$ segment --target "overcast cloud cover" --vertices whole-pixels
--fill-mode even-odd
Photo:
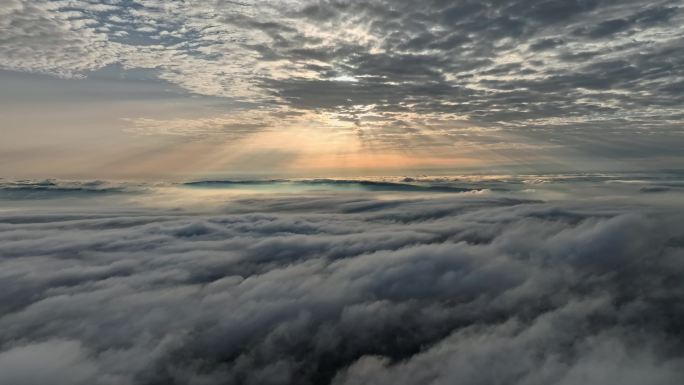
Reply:
[[[4,0],[0,18],[3,28],[0,65],[7,69],[49,73],[66,77],[80,77],[105,66],[118,63],[127,68],[157,69],[160,77],[195,93],[265,101],[271,98],[294,107],[321,109],[347,107],[349,115],[372,104],[375,117],[403,112],[446,113],[484,122],[553,125],[553,118],[573,118],[573,123],[592,120],[629,121],[668,126],[681,120],[683,58],[680,51],[683,35],[681,1],[537,0],[454,1],[432,0],[417,5],[412,1],[193,1],[77,1]]]
[[[2,0],[0,15],[0,82],[5,85],[0,97],[8,102],[5,125],[15,139],[5,157],[17,168],[41,168],[41,164],[27,165],[27,154],[100,152],[100,169],[115,174],[109,165],[140,156],[139,148],[152,134],[146,156],[151,157],[157,152],[189,158],[177,144],[158,149],[163,140],[184,143],[205,139],[228,143],[265,132],[288,132],[301,126],[328,133],[334,143],[342,137],[360,142],[361,151],[404,151],[424,158],[433,153],[444,159],[474,156],[481,163],[531,163],[537,166],[557,162],[563,171],[617,169],[682,168],[684,87],[684,16],[682,0],[429,0],[418,2],[406,0],[167,1],[147,0]],[[17,99],[29,103],[49,97],[56,103],[73,97],[71,106],[88,105],[71,113],[83,119],[38,121],[24,110],[22,118],[15,118]],[[68,148],[70,142],[37,144],[22,136],[33,126],[49,126],[65,135],[78,128],[80,137],[91,138],[84,147]],[[125,130],[123,158],[108,154],[95,139]],[[282,149],[273,162],[288,165],[301,149]],[[259,153],[251,153],[232,161],[244,168]],[[44,73],[71,81],[54,83],[39,76]],[[118,110],[120,100],[133,100],[137,103]],[[452,169],[462,163],[432,162]],[[49,170],[37,175],[53,178],[58,170]],[[38,80],[44,89],[36,92],[31,82]],[[211,150],[193,149],[194,157]],[[157,156],[153,162],[174,162]],[[87,177],[103,177],[92,170]],[[351,147],[345,142],[338,151]]]
[[[681,180],[580,176],[468,179],[433,178],[430,185],[452,186],[454,190],[420,191],[403,188],[401,184],[356,184],[357,191],[337,191],[329,185],[352,183],[328,181],[326,188],[302,193],[252,193],[188,200],[193,194],[226,192],[222,187],[114,186],[99,182],[4,182],[0,226],[0,384],[452,384],[629,384],[674,385],[684,377],[684,243]],[[171,202],[170,194],[187,197],[165,208],[153,205]],[[406,179],[417,187],[428,180]]]

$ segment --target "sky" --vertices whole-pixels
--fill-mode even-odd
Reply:
[[[684,374],[684,0],[0,0],[0,385],[645,385],[676,385]]]
[[[0,176],[9,178],[197,179],[224,176],[288,177],[478,173],[518,173],[675,170],[684,167],[684,10],[680,0],[550,0],[424,1],[392,0],[346,1],[306,0],[260,1],[62,0],[0,0]]]

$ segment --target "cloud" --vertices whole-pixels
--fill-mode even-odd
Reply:
[[[562,327],[574,321],[581,322],[579,328],[592,326],[584,324],[587,311],[595,311],[596,306],[610,306],[599,300],[568,304],[566,308],[550,313],[528,325],[513,322],[494,327],[478,327],[461,331],[452,335],[438,345],[402,363],[391,365],[389,360],[374,356],[363,357],[348,369],[336,377],[334,384],[359,384],[388,383],[405,384],[428,383],[435,384],[459,382],[489,384],[504,381],[519,384],[538,384],[549,383],[565,385],[591,383],[632,384],[669,384],[677,381],[682,373],[682,359],[662,360],[652,349],[651,345],[626,346],[625,341],[630,337],[614,333],[598,334],[582,341],[572,341],[573,335],[553,332],[554,328]],[[548,351],[548,345],[563,344],[568,346],[567,351]],[[541,358],[534,359],[535,354]]]
[[[80,197],[81,198],[103,196],[114,194],[122,194],[136,192],[140,192],[143,187],[139,185],[136,186],[124,183],[114,183],[97,180],[91,181],[67,181],[51,179],[43,180],[21,180],[17,181],[9,180],[4,180],[0,177],[0,199],[9,200],[43,199],[66,198]]]
[[[244,188],[251,186],[258,186],[265,185],[276,186],[280,185],[300,187],[305,187],[312,186],[316,187],[320,186],[321,189],[337,187],[355,189],[353,190],[408,192],[456,192],[479,191],[474,189],[445,185],[400,183],[387,181],[359,180],[327,179],[312,179],[310,180],[295,180],[295,181],[283,180],[213,180],[190,182],[184,184],[188,186],[215,187],[224,187],[229,188],[233,187]]]
[[[0,384],[28,385],[42,383],[49,383],[62,385],[97,384],[114,383],[103,378],[98,378],[98,369],[77,341],[52,340],[23,346],[14,347],[0,353]]]
[[[66,383],[154,384],[159,383],[220,384],[321,383],[505,383],[520,384],[640,383],[669,384],[682,376],[684,369],[680,328],[684,246],[680,229],[681,214],[663,198],[651,206],[628,199],[542,202],[511,193],[494,194],[444,193],[429,196],[403,191],[399,197],[379,199],[371,193],[316,192],[239,198],[222,208],[214,206],[210,210],[134,208],[117,200],[105,208],[40,209],[0,212],[0,369],[0,383],[36,382],[45,376]],[[610,177],[561,178],[536,187],[605,183]],[[607,183],[608,187],[639,198],[640,183]],[[488,182],[519,190],[527,184],[503,182],[504,177]]]
[[[616,140],[627,137],[637,142],[644,132],[666,132],[681,142],[681,92],[677,92],[683,65],[679,47],[683,35],[681,1],[540,1],[518,0],[494,1],[429,1],[419,6],[410,1],[314,1],[178,2],[138,1],[95,4],[86,1],[60,2],[11,0],[2,10],[0,22],[8,32],[0,45],[0,67],[82,78],[94,70],[117,63],[127,69],[154,69],[157,76],[192,93],[250,102],[254,108],[278,109],[290,113],[332,113],[376,135],[361,135],[362,140],[375,145],[394,142],[396,147],[420,145],[422,137],[437,133],[448,143],[452,137],[426,127],[425,116],[439,117],[456,129],[462,121],[471,126],[504,129],[527,135],[556,134],[563,127],[589,126]],[[142,132],[164,132],[191,136],[195,126],[200,135],[223,134],[227,131],[258,131],[271,124],[268,115],[263,121],[247,127],[210,123],[230,117],[209,118],[190,122],[190,128],[178,128],[179,121],[158,126],[154,120],[142,120],[138,126]],[[397,134],[397,124],[407,129]],[[612,128],[622,127],[617,136]]]

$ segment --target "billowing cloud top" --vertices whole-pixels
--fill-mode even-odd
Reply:
[[[0,328],[0,385],[309,384],[432,384],[582,385],[587,384],[674,385],[684,377],[683,302],[684,298],[684,244],[681,179],[595,175],[562,175],[553,177],[409,180],[390,183],[357,182],[352,192],[349,181],[211,183],[175,186],[115,186],[56,181],[6,183],[0,193]],[[419,186],[450,187],[454,189],[419,190]],[[271,185],[271,191],[258,193],[250,190]],[[312,182],[318,189],[302,190]]]

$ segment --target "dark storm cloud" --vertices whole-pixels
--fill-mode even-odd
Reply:
[[[468,193],[428,199],[416,196],[386,201],[367,196],[318,193],[307,197],[287,196],[243,199],[214,214],[174,210],[103,211],[63,214],[46,209],[35,213],[7,212],[0,214],[0,384],[50,383],[63,384],[336,384],[492,383],[577,385],[586,383],[673,384],[684,375],[684,345],[682,341],[684,254],[681,229],[682,213],[672,206],[636,206],[626,203],[552,203]],[[587,183],[606,183],[611,178],[576,176]],[[627,182],[625,191],[639,192]]]

